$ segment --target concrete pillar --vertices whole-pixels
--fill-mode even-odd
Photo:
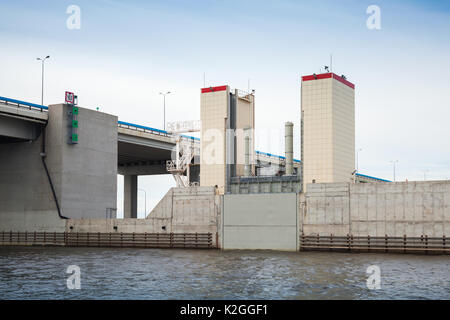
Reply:
[[[138,175],[125,175],[124,178],[124,218],[137,218],[137,201],[138,181]]]
[[[288,175],[292,175],[293,173],[293,123],[291,122],[286,122],[285,127],[285,171],[286,169],[285,174]]]

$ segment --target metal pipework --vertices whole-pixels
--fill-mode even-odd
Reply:
[[[293,175],[293,123],[291,122],[286,122],[285,125],[285,175]]]
[[[250,153],[250,147],[251,143],[250,142],[251,140],[250,135],[251,131],[250,128],[245,128],[244,131],[244,139],[245,157],[244,172],[244,176],[251,176]]]

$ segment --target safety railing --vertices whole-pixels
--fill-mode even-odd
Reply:
[[[175,137],[175,135],[168,132],[168,131],[140,125],[135,124],[121,121],[118,121],[118,127],[119,127],[132,130],[139,131],[152,134],[169,137]],[[188,140],[192,140],[195,142],[199,142],[200,138],[184,135],[180,135],[182,139]]]
[[[259,151],[255,151],[257,157],[261,159],[264,158],[274,159],[277,161],[283,162],[285,161],[285,157],[269,153]],[[301,163],[301,161],[296,159],[293,159],[293,162],[297,164]]]
[[[212,234],[210,233],[120,233],[116,232],[112,233],[103,233],[97,232],[93,233],[87,232],[22,232],[4,231],[0,233],[0,245],[57,245],[73,247],[122,247],[145,248],[197,248],[202,249],[214,248]]]
[[[385,235],[380,237],[346,235],[348,236],[337,236],[331,235],[327,236],[313,235],[310,236],[300,235],[300,251],[346,251],[383,252],[408,253],[425,253],[446,254],[450,254],[450,247],[449,242],[445,235],[442,237],[428,237],[426,234],[419,237],[407,237],[406,235],[399,237]]]
[[[3,97],[0,96],[0,102],[6,105],[13,105],[19,108],[23,108],[31,110],[46,111],[48,110],[48,107],[46,106],[35,104],[27,102],[14,99]]]

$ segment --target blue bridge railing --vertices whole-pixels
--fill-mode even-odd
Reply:
[[[13,104],[19,107],[22,107],[30,109],[39,109],[40,111],[47,110],[48,110],[48,107],[43,105],[40,105],[23,101],[14,99],[12,99],[0,96],[0,102],[2,102],[5,104]]]

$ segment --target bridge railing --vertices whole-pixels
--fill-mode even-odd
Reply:
[[[127,129],[139,131],[162,136],[171,137],[175,138],[175,135],[167,131],[154,128],[135,124],[121,121],[118,121],[118,127],[126,128]],[[185,135],[181,135],[182,139],[188,140],[192,140],[196,143],[199,143],[200,139],[199,138]]]
[[[19,100],[3,97],[0,96],[0,103],[2,103],[6,105],[13,105],[20,108],[25,108],[31,110],[47,111],[49,107],[45,106],[31,103]]]
[[[257,158],[261,160],[264,158],[269,159],[269,160],[272,159],[281,163],[284,163],[285,161],[285,157],[283,156],[273,154],[260,151],[255,151]],[[293,158],[294,165],[300,164],[301,162],[300,160],[294,159]]]
[[[121,121],[118,121],[118,127],[138,131],[149,133],[164,136],[171,137],[172,135],[167,132],[167,131],[154,128],[135,124],[130,123]]]

